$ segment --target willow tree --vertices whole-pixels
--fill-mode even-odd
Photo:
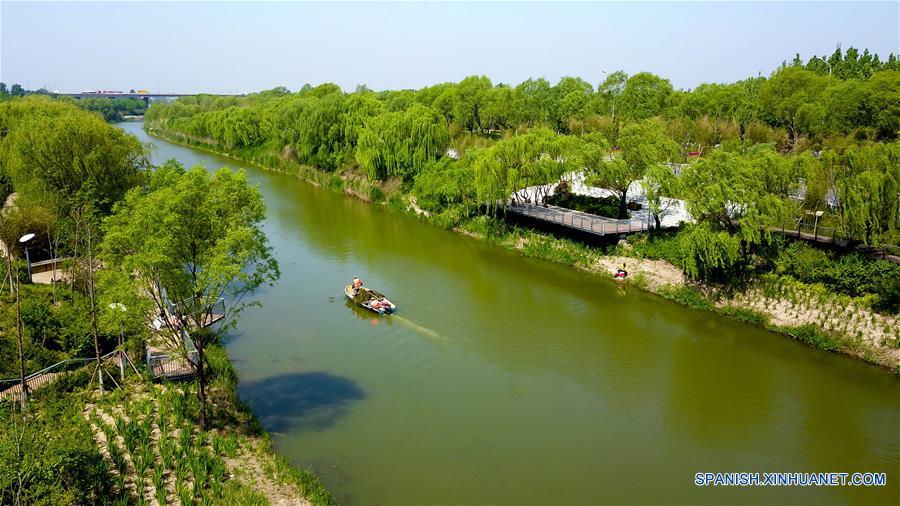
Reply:
[[[673,93],[673,88],[669,80],[648,72],[640,72],[628,78],[623,89],[618,101],[622,116],[635,120],[643,120],[659,115],[667,108],[670,98]]]
[[[618,145],[622,153],[619,157],[605,156],[590,156],[585,159],[584,171],[587,184],[601,187],[614,191],[619,197],[619,218],[627,218],[628,193],[633,183],[640,181],[651,167],[671,160],[678,152],[678,146],[667,137],[661,125],[650,120],[630,124],[622,129],[617,138]]]
[[[900,229],[900,216],[897,211],[900,206],[900,145],[894,143],[849,148],[840,159],[841,165],[835,172],[835,189],[837,194],[839,223],[843,234],[848,238],[859,241],[866,245],[876,245],[897,240]]]
[[[479,153],[473,163],[475,174],[475,187],[478,200],[486,204],[491,212],[501,208],[511,199],[520,204],[531,199],[538,203],[546,196],[552,185],[578,166],[577,140],[573,137],[558,135],[547,129],[536,129],[528,133],[508,138],[500,141]]]
[[[131,190],[105,223],[106,233],[102,245],[102,259],[113,273],[105,278],[111,284],[130,284],[136,293],[146,294],[155,310],[146,314],[148,321],[163,313],[160,335],[174,349],[184,353],[181,328],[191,327],[191,338],[197,350],[197,361],[189,361],[199,380],[200,424],[206,426],[206,370],[204,362],[206,349],[218,337],[209,327],[196,324],[208,320],[219,300],[224,298],[223,328],[233,326],[241,310],[251,304],[246,298],[264,284],[273,284],[279,276],[279,270],[261,226],[265,216],[264,204],[257,189],[249,184],[245,173],[221,169],[211,176],[201,165],[186,171],[177,163],[170,162],[153,173],[149,185]]]
[[[794,146],[802,130],[799,126],[811,123],[809,117],[814,109],[816,99],[828,84],[829,79],[799,67],[784,67],[777,72],[761,86],[759,97],[763,115],[768,118],[770,122],[786,128],[790,147]]]
[[[383,113],[369,119],[359,133],[356,151],[356,159],[372,180],[385,180],[392,177],[411,179],[434,161],[444,155],[450,143],[450,134],[444,119],[434,109],[417,104],[404,111]]]
[[[668,213],[670,208],[678,202],[668,197],[676,193],[679,181],[671,167],[661,164],[657,164],[650,167],[647,171],[641,185],[646,197],[648,209],[654,220],[655,226],[655,230],[661,230],[661,219]]]
[[[697,224],[689,226],[679,241],[685,270],[690,277],[716,278],[747,264],[755,246],[760,245],[770,237],[772,228],[780,224],[787,214],[787,208],[783,199],[771,193],[767,193],[762,173],[765,169],[737,153],[716,150],[710,155],[685,169],[681,176],[681,187],[686,195],[689,212]]]

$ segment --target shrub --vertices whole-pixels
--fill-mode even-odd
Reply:
[[[867,259],[856,253],[835,257],[801,242],[792,242],[780,252],[775,261],[776,272],[790,276],[802,282],[811,284],[820,283],[833,292],[860,298],[868,294],[877,296],[872,306],[879,311],[895,313],[900,309],[900,266],[888,261]]]
[[[598,198],[585,195],[578,195],[566,191],[554,194],[548,198],[548,204],[584,212],[615,219],[619,218],[619,202],[618,198],[614,196],[606,198]]]
[[[383,191],[380,187],[376,185],[369,186],[368,196],[370,201],[375,203],[380,202],[385,199],[385,195]]]

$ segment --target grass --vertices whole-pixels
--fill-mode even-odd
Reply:
[[[762,327],[769,328],[770,326],[770,320],[768,316],[758,311],[740,307],[726,306],[719,309],[720,313],[741,321]]]
[[[659,294],[666,298],[691,308],[706,311],[716,311],[716,305],[699,291],[695,288],[687,286],[671,286],[663,288]]]
[[[796,340],[804,343],[813,347],[827,351],[837,351],[840,347],[839,341],[834,337],[822,331],[813,325],[808,324],[791,328],[785,328],[784,332]]]

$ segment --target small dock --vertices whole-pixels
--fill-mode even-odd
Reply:
[[[148,342],[146,346],[146,364],[154,380],[175,380],[188,378],[194,376],[196,365],[199,360],[199,355],[188,329],[193,329],[209,327],[223,320],[226,315],[224,300],[220,299],[198,318],[191,316],[176,317],[177,311],[176,306],[170,302],[166,296],[166,300],[169,307],[166,317],[172,319],[177,319],[181,322],[179,339],[181,350],[172,350],[164,346],[155,346]],[[160,329],[152,329],[158,333]],[[184,307],[184,303],[178,306]],[[156,339],[158,345],[160,339]]]

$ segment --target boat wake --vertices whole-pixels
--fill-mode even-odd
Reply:
[[[427,328],[404,317],[394,313],[390,318],[394,321],[399,322],[406,326],[423,335],[432,339],[443,341],[450,340],[431,329]]]

